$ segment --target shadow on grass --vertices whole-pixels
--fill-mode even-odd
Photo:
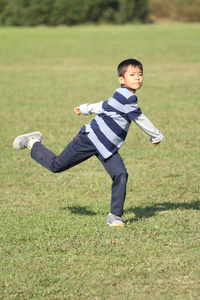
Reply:
[[[69,210],[71,213],[81,215],[86,215],[91,216],[96,215],[96,213],[92,211],[87,209],[87,207],[83,206],[72,206],[70,207],[66,207],[62,209],[65,210]]]
[[[134,213],[135,217],[128,220],[130,222],[138,221],[140,219],[145,218],[149,218],[153,216],[158,212],[163,212],[171,210],[180,209],[187,209],[200,210],[200,202],[199,200],[187,203],[186,202],[182,203],[165,202],[161,203],[156,203],[152,205],[146,206],[145,207],[139,206],[133,208],[129,208],[124,210],[124,213]],[[84,215],[93,216],[97,214],[93,211],[84,206],[72,206],[70,207],[65,207],[61,209],[64,210],[69,210],[71,213],[79,215]]]
[[[156,203],[150,206],[142,207],[143,206],[138,206],[133,208],[129,208],[124,211],[126,213],[134,213],[135,215],[135,217],[128,220],[130,222],[138,221],[140,219],[145,218],[149,218],[153,216],[158,212],[163,212],[171,210],[180,209],[187,209],[200,210],[200,201],[198,200],[196,201],[195,201],[187,203],[176,203],[168,202],[160,203]]]

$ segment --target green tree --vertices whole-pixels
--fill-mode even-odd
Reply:
[[[107,22],[122,24],[127,22],[144,21],[148,16],[148,0],[41,0],[0,0],[1,7],[0,10],[0,20],[1,24],[23,26],[34,26],[43,24],[56,26],[62,24],[71,25],[92,22],[94,23]]]

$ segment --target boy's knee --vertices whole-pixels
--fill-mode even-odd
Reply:
[[[126,171],[122,176],[122,183],[126,183],[128,179],[128,173]]]
[[[128,179],[128,175],[127,171],[124,171],[124,173],[122,173],[121,177],[121,181],[122,183],[126,183]]]
[[[124,170],[117,170],[119,171],[115,174],[111,176],[113,181],[118,180],[122,183],[126,183],[128,179],[128,174],[126,170],[127,169],[122,169]]]
[[[63,168],[59,167],[54,167],[56,166],[52,167],[50,171],[54,173],[60,173],[64,171],[65,169],[62,167]]]

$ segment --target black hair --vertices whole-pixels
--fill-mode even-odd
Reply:
[[[123,61],[118,65],[118,76],[124,76],[125,73],[128,67],[128,66],[132,65],[131,66],[137,67],[136,66],[140,68],[143,73],[143,66],[141,62],[135,59],[127,59]]]

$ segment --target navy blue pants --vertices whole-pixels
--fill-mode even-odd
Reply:
[[[33,146],[31,150],[31,157],[37,162],[50,171],[56,173],[62,172],[86,160],[90,157],[94,155],[98,158],[113,181],[112,185],[111,206],[110,213],[120,216],[123,214],[123,209],[126,193],[126,186],[128,178],[128,174],[123,161],[121,157],[118,152],[113,155],[105,160],[102,159],[94,147],[87,138],[87,134],[79,132],[79,133],[66,147],[61,153],[61,154],[57,156],[38,141]]]

